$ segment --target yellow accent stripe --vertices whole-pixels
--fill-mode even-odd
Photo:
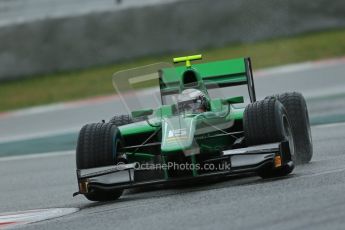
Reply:
[[[200,54],[196,55],[194,55],[182,57],[179,57],[173,58],[173,62],[176,63],[182,62],[186,62],[186,67],[191,67],[191,61],[194,60],[198,60],[202,59],[202,55]]]

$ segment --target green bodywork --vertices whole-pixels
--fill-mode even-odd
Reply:
[[[248,71],[246,67],[246,58],[240,58],[238,59],[226,60],[206,63],[168,68],[160,70],[160,90],[162,95],[177,94],[181,93],[185,88],[191,88],[187,83],[193,82],[193,87],[200,90],[206,94],[209,106],[207,111],[199,113],[176,113],[177,104],[164,104],[158,108],[141,110],[132,112],[132,117],[138,117],[152,114],[148,119],[118,127],[122,137],[127,145],[124,151],[130,161],[149,161],[154,159],[158,154],[165,161],[171,156],[182,154],[194,164],[199,157],[218,156],[223,149],[231,149],[236,138],[225,134],[229,133],[242,131],[242,123],[244,108],[233,105],[239,103],[243,103],[243,97],[236,95],[229,95],[225,98],[215,98],[211,99],[208,95],[207,89],[217,87],[221,88],[247,84],[247,77]],[[159,143],[154,148],[149,145],[154,143]],[[186,79],[192,75],[195,79]],[[130,146],[136,146],[131,149]],[[195,171],[192,175],[196,175]]]
[[[244,108],[236,108],[230,105],[230,111],[228,107],[221,104],[221,99],[211,100],[211,110],[202,114],[187,116],[173,116],[168,112],[162,115],[162,119],[153,118],[146,121],[142,121],[118,127],[123,138],[135,138],[135,135],[145,133],[152,133],[162,128],[161,147],[162,153],[167,153],[178,150],[183,150],[192,147],[192,142],[194,138],[196,127],[200,127],[205,123],[209,124],[214,124],[234,121],[235,120],[242,120],[243,116]],[[175,130],[176,126],[182,129],[186,128],[187,132],[186,133],[188,138],[181,138],[175,141],[168,137],[169,131]],[[157,110],[161,113],[164,110]],[[177,145],[182,143],[182,145]]]

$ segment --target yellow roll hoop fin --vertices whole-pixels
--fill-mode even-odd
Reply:
[[[200,54],[198,55],[194,55],[182,57],[179,57],[173,58],[173,62],[176,63],[182,62],[186,62],[186,67],[191,67],[191,61],[194,60],[198,60],[202,59],[202,55]]]

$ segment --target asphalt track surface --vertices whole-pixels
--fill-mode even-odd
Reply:
[[[257,177],[229,178],[222,181],[214,181],[201,185],[194,185],[136,190],[129,190],[117,201],[108,203],[90,202],[81,196],[72,198],[72,193],[77,190],[75,174],[75,158],[73,152],[35,155],[23,155],[15,157],[0,157],[0,212],[16,211],[45,208],[81,208],[78,212],[63,217],[22,226],[26,229],[216,229],[345,229],[345,123],[341,123],[345,110],[345,85],[345,65],[341,62],[319,66],[315,64],[310,68],[288,68],[284,71],[258,73],[256,79],[257,89],[260,97],[274,93],[293,90],[299,90],[307,96],[311,116],[316,124],[319,118],[329,124],[313,125],[312,132],[314,147],[314,156],[311,163],[298,166],[292,174],[284,178],[272,180],[264,180]],[[88,122],[101,114],[106,118],[110,117],[118,107],[108,107],[112,100],[83,105],[59,110],[29,113],[12,116],[3,116],[0,120],[1,140],[11,140],[15,135],[22,136],[15,143],[19,145],[21,139],[25,139],[26,132],[32,128],[30,135],[44,136],[54,126],[63,133],[69,127],[62,125],[64,120],[71,128],[77,126],[82,122]],[[15,124],[22,120],[20,128]],[[42,120],[36,121],[38,115]],[[84,113],[87,118],[81,118]]]

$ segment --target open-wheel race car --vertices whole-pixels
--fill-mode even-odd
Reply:
[[[174,63],[185,62],[185,65],[174,66],[166,63],[161,63],[114,73],[113,82],[116,91],[124,106],[116,106],[117,112],[122,115],[115,116],[106,122],[87,124],[80,130],[76,153],[77,175],[79,191],[74,194],[83,194],[88,199],[94,201],[114,200],[120,197],[124,189],[174,182],[203,180],[205,178],[252,173],[264,178],[285,176],[292,172],[296,164],[309,162],[312,157],[312,141],[307,107],[304,97],[298,92],[285,93],[269,96],[257,102],[250,58],[242,58],[191,65],[192,60],[202,59],[200,54],[186,57],[174,58]]]

